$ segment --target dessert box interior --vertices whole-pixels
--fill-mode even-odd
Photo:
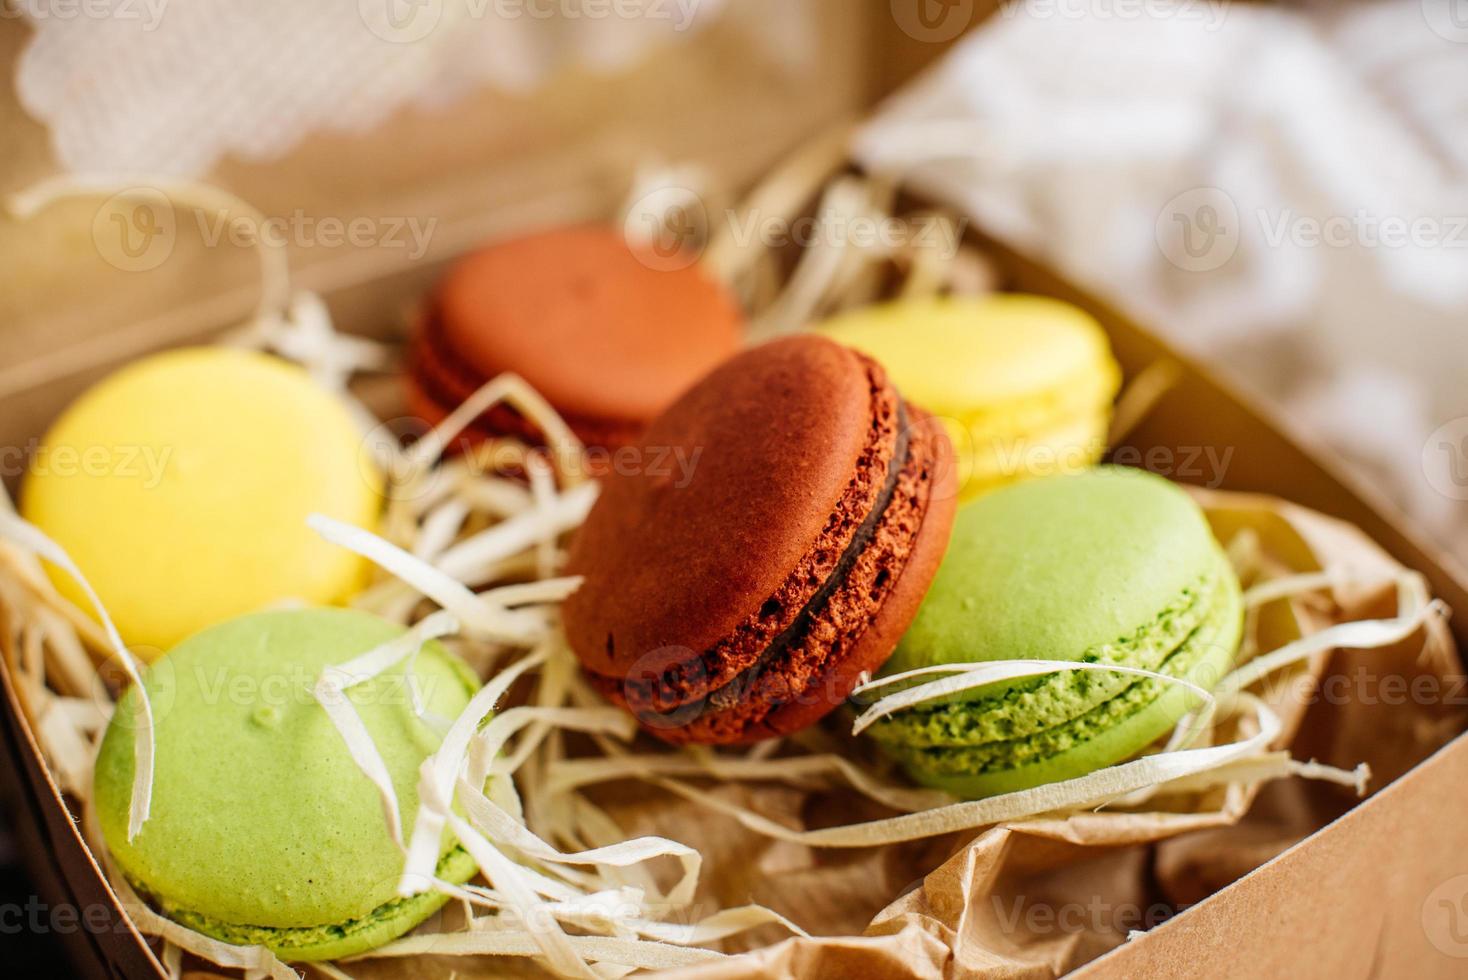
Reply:
[[[323,294],[339,329],[384,338],[400,337],[412,307],[443,262],[475,244],[522,227],[613,217],[640,169],[651,164],[696,165],[719,187],[746,188],[815,133],[856,117],[945,48],[904,35],[883,3],[855,12],[841,0],[819,0],[821,30],[797,65],[779,63],[751,39],[715,25],[614,80],[567,76],[531,98],[488,93],[447,108],[407,113],[376,133],[316,136],[285,160],[267,164],[226,163],[214,177],[266,213],[434,218],[435,230],[423,256],[411,258],[403,248],[296,248],[291,256],[293,283]],[[1458,816],[1460,788],[1468,777],[1468,745],[1461,737],[1407,773],[1379,773],[1373,795],[1321,830],[1243,877],[1196,896],[1196,904],[1081,969],[1087,977],[1233,975],[1246,954],[1250,973],[1315,976],[1375,963],[1388,975],[1410,963],[1418,976],[1460,976],[1462,964],[1423,928],[1424,905],[1444,881],[1468,870],[1468,828]],[[0,259],[21,273],[6,297],[6,356],[0,367],[0,446],[27,446],[70,399],[105,371],[143,353],[215,336],[247,319],[256,301],[256,259],[249,249],[209,248],[184,221],[171,259],[156,270],[135,273],[109,266],[88,233],[97,202],[84,200],[50,208],[31,222],[0,224]],[[1408,529],[1368,488],[1353,487],[1327,456],[1287,434],[1289,423],[1251,406],[1199,366],[1169,351],[1144,329],[970,227],[969,235],[993,261],[1003,287],[1067,298],[1100,318],[1129,378],[1168,356],[1182,365],[1180,377],[1117,449],[1118,456],[1186,482],[1218,477],[1222,489],[1275,495],[1354,524],[1404,566],[1424,574],[1433,593],[1453,609],[1468,609],[1468,579]],[[45,766],[8,670],[0,670],[5,685],[3,769],[7,800],[30,867],[47,900],[110,910],[111,928],[81,930],[64,938],[78,968],[93,976],[162,976],[155,954],[122,914]],[[385,376],[362,394],[385,418],[394,418],[397,384]],[[33,124],[17,160],[45,174],[45,135]],[[12,20],[0,28],[4,51],[18,51],[23,31]],[[1356,719],[1368,741],[1386,705]],[[1210,452],[1230,462],[1216,474],[1195,467]],[[1468,644],[1468,626],[1452,623],[1458,644]]]

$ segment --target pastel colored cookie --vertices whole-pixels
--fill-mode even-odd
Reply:
[[[316,512],[359,526],[374,526],[381,506],[381,478],[364,447],[363,436],[341,400],[313,382],[303,368],[258,352],[214,347],[177,350],[139,360],[100,382],[70,406],[48,431],[26,475],[21,498],[23,515],[64,547],[93,584],[127,642],[152,657],[201,628],[288,598],[321,605],[343,601],[361,586],[366,569],[360,558],[322,540],[305,523]],[[53,570],[53,580],[62,593],[89,611],[91,607],[70,577]]]
[[[1120,385],[1120,372],[1101,326],[1085,312],[1060,300],[1028,295],[995,295],[981,298],[947,298],[880,305],[845,314],[822,325],[820,331],[877,359],[907,395],[944,421],[958,456],[961,493],[964,500],[1018,478],[1078,471],[1098,462],[1105,450],[1112,403]]]
[[[321,960],[355,955],[394,939],[431,915],[446,899],[436,891],[400,899],[396,891],[404,857],[390,837],[376,788],[354,763],[341,736],[310,691],[324,667],[348,660],[404,633],[403,628],[365,613],[335,608],[262,613],[239,618],[193,635],[153,666],[145,681],[157,720],[152,815],[132,842],[126,839],[134,753],[130,691],[103,739],[95,770],[95,804],[107,845],[127,879],[164,914],[199,932],[236,945],[264,945],[286,960]],[[385,763],[409,827],[417,805],[418,768],[440,743],[435,730],[413,714],[405,664],[347,691]],[[435,642],[423,646],[411,667],[427,712],[450,719],[461,713],[479,684],[467,667]],[[477,873],[473,860],[457,844],[444,848],[437,876],[459,884]]]
[[[590,446],[617,447],[632,443],[651,420],[700,377],[740,348],[743,317],[729,292],[692,263],[673,268],[657,254],[631,247],[614,228],[586,226],[547,231],[489,246],[456,262],[438,285],[412,339],[409,351],[409,399],[414,412],[436,423],[488,381],[506,371],[519,374],[560,412],[574,431]],[[524,418],[505,406],[481,416],[472,427],[472,436],[515,435],[534,443],[540,436]]]
[[[822,338],[806,335],[756,347],[717,368],[654,423],[639,444],[640,472],[612,475],[573,544],[569,565],[586,583],[563,605],[567,638],[595,685],[614,701],[631,708],[648,731],[672,743],[743,743],[796,731],[841,705],[862,674],[881,665],[910,621],[943,553],[954,508],[947,437],[920,410],[906,403],[875,362]]]
[[[1119,664],[1179,676],[1209,689],[1231,668],[1241,639],[1242,609],[1238,580],[1196,503],[1175,485],[1142,471],[1102,466],[1087,473],[1043,478],[1006,487],[960,507],[946,558],[918,615],[884,669],[886,675],[934,665],[1014,659],[1079,660]],[[897,712],[867,730],[917,781],[967,797],[981,797],[1071,778],[1131,757],[1164,735],[1199,699],[1187,688],[1133,675],[1075,671],[991,685]]]

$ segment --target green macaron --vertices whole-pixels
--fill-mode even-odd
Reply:
[[[1117,467],[1101,467],[1086,473],[1039,479],[996,491],[960,508],[945,560],[913,624],[882,671],[885,676],[934,665],[1032,659],[1109,663],[1167,674],[1209,689],[1232,667],[1242,635],[1242,604],[1238,580],[1198,505],[1178,487],[1153,474]],[[1136,755],[1170,730],[1202,698],[1184,686],[1134,675],[1079,670],[995,683],[906,708],[879,721],[867,731],[919,782],[968,798],[983,797],[1076,777]]]
[[[353,762],[348,747],[311,690],[322,671],[402,635],[404,628],[365,613],[339,609],[305,609],[244,616],[196,633],[151,667],[144,681],[156,714],[156,760],[151,817],[132,841],[126,839],[134,753],[129,690],[102,742],[95,773],[95,803],[106,843],[129,882],[165,914],[188,927],[231,944],[266,946],[287,961],[334,959],[361,953],[397,937],[429,917],[446,899],[436,891],[399,899],[396,890],[404,859],[390,835],[376,787]],[[383,758],[396,792],[406,833],[411,831],[419,766],[441,742],[433,722],[458,716],[479,684],[469,669],[436,642],[428,642],[410,665],[424,714],[416,715],[407,661],[346,692]],[[467,853],[447,840],[436,874],[455,883],[471,879],[477,868]]]

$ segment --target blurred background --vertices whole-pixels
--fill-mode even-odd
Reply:
[[[652,167],[688,165],[709,208],[840,119],[858,122],[852,155],[1096,293],[1279,409],[1286,425],[1326,445],[1446,546],[1468,554],[1468,331],[1468,4],[1447,0],[1263,4],[1208,0],[354,0],[304,5],[285,0],[5,0],[0,45],[8,81],[0,106],[0,193],[16,194],[55,174],[114,175],[122,187],[167,175],[206,178],[282,221],[298,284],[324,291],[401,276],[427,281],[434,263],[508,227],[593,213]],[[132,227],[92,197],[45,209],[29,220],[0,222],[0,311],[8,354],[0,364],[0,399],[48,382],[75,391],[95,362],[248,315],[257,288],[254,256],[225,223],[183,219],[166,227]],[[9,403],[16,431],[34,432],[44,421],[26,398]]]
[[[445,259],[512,226],[596,216],[640,186],[686,190],[716,222],[722,204],[817,135],[848,123],[851,158],[1103,298],[1273,409],[1283,427],[1328,451],[1447,551],[1468,559],[1468,2],[1437,0],[1249,4],[1222,0],[495,0],[5,0],[0,6],[0,190],[17,216],[0,218],[0,435],[11,468],[51,413],[110,362],[246,320],[259,298],[257,256],[226,218],[109,206],[107,192],[189,177],[229,190],[279,222],[297,285],[325,293],[339,322],[387,322]],[[36,183],[56,179],[105,191],[39,207]],[[0,874],[1,902],[25,903],[23,881]]]

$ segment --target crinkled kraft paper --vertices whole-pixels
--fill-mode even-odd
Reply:
[[[743,937],[744,949],[775,943],[744,956],[668,974],[683,980],[818,977],[1045,978],[1063,975],[1125,942],[1130,931],[1153,928],[1285,850],[1356,804],[1354,792],[1337,785],[1285,778],[1256,789],[1217,789],[1193,798],[1158,801],[1163,813],[1091,813],[996,826],[980,833],[866,850],[825,851],[769,840],[690,803],[639,784],[613,788],[604,802],[628,831],[666,835],[702,849],[707,859],[698,915],[751,901],[765,904],[797,920],[818,938],[783,939],[778,932]],[[1311,668],[1282,672],[1257,689],[1283,718],[1293,756],[1346,768],[1370,764],[1373,792],[1402,774],[1465,728],[1462,670],[1453,641],[1439,622],[1394,647],[1318,658]],[[1264,651],[1333,622],[1391,615],[1398,565],[1354,527],[1270,497],[1198,491],[1222,541],[1250,530],[1280,572],[1350,568],[1356,583],[1327,595],[1274,603],[1262,609],[1256,642]],[[881,810],[845,791],[730,785],[718,791],[794,826],[811,827],[882,815]],[[530,962],[429,956],[411,960],[350,962],[342,967],[359,980],[387,980],[454,975],[461,979],[538,974]],[[1443,694],[1420,703],[1388,693],[1417,682]]]

